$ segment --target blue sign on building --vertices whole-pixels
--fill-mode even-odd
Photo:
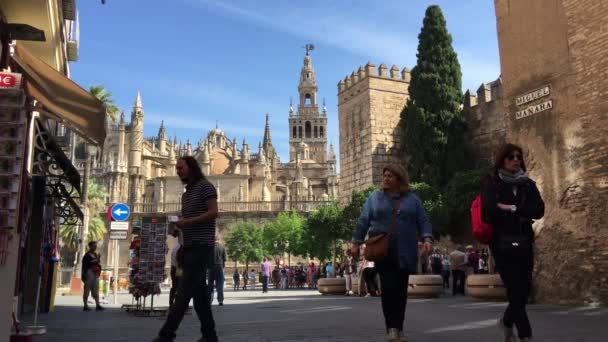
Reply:
[[[111,215],[114,220],[119,221],[125,221],[129,218],[130,214],[130,210],[129,206],[123,203],[117,203],[112,206],[111,211]]]

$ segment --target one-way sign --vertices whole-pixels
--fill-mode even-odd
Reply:
[[[114,220],[119,221],[125,221],[129,218],[130,214],[130,210],[129,206],[123,203],[117,203],[112,206],[111,211],[111,215]]]

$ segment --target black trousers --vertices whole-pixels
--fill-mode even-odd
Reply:
[[[407,290],[410,272],[406,269],[400,269],[398,262],[395,258],[388,258],[385,260],[374,263],[380,276],[381,288],[382,291],[381,296],[382,308],[385,320],[386,329],[395,328],[403,332],[403,327],[407,301]]]
[[[531,250],[512,253],[501,253],[497,251],[493,251],[496,262],[496,267],[506,288],[509,305],[507,307],[504,313],[503,319],[505,326],[510,327],[516,326],[518,334],[520,339],[532,337],[532,330],[526,309],[532,285],[533,254]]]
[[[453,295],[460,294],[465,295],[465,281],[466,275],[465,271],[459,270],[452,270],[452,289]]]
[[[177,291],[181,277],[177,277],[176,274],[176,270],[177,270],[175,266],[172,266],[170,271],[170,275],[172,284],[169,295],[169,306],[172,306],[173,302],[174,302]]]
[[[174,302],[169,311],[168,317],[159,334],[160,337],[168,341],[173,341],[176,335],[175,333],[179,326],[189,305],[190,300],[194,298],[194,307],[201,324],[201,332],[206,341],[214,342],[218,341],[215,329],[215,325],[208,296],[208,291],[205,277],[208,265],[212,258],[212,254],[214,250],[214,246],[189,246],[183,247],[183,274],[179,283],[176,297]]]
[[[262,289],[263,293],[264,293],[268,292],[268,288],[269,276],[262,276]]]
[[[362,272],[362,276],[366,285],[367,293],[373,296],[375,296],[378,289],[377,286],[378,288],[376,281],[376,270],[375,268],[367,267],[369,268],[365,268]]]
[[[441,273],[443,280],[443,286],[444,290],[445,288],[449,289],[450,287],[449,281],[450,279],[450,271],[448,270],[442,270]]]

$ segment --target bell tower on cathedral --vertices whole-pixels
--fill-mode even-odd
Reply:
[[[324,100],[322,113],[319,110],[317,94],[318,89],[310,55],[310,51],[315,47],[311,44],[306,44],[306,53],[301,71],[298,88],[299,96],[299,101],[297,112],[294,112],[293,106],[290,102],[289,115],[290,139],[290,161],[295,162],[297,158],[302,161],[309,160],[318,163],[325,163],[327,160],[327,112]]]

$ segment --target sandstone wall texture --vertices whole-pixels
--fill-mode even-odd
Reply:
[[[409,96],[408,92],[410,77],[409,69],[405,68],[401,71],[394,65],[390,70],[382,63],[377,70],[373,64],[369,63],[364,68],[360,68],[338,84],[338,102],[340,141],[340,198],[343,203],[348,201],[353,190],[362,190],[372,185],[380,183],[383,166],[390,163],[402,163],[399,153],[399,139],[398,126],[401,113]]]
[[[546,218],[536,223],[537,247],[535,274],[535,296],[542,302],[593,302],[608,305],[608,231],[606,213],[608,206],[608,39],[608,2],[594,0],[495,0],[502,75],[507,140],[523,145],[531,175],[538,183],[546,204]],[[542,90],[549,86],[549,94]]]
[[[505,126],[501,79],[498,79],[492,82],[483,84],[478,89],[476,94],[468,90],[465,94],[463,112],[468,125],[467,137],[474,151],[477,162],[493,163],[495,153],[505,141]]]

